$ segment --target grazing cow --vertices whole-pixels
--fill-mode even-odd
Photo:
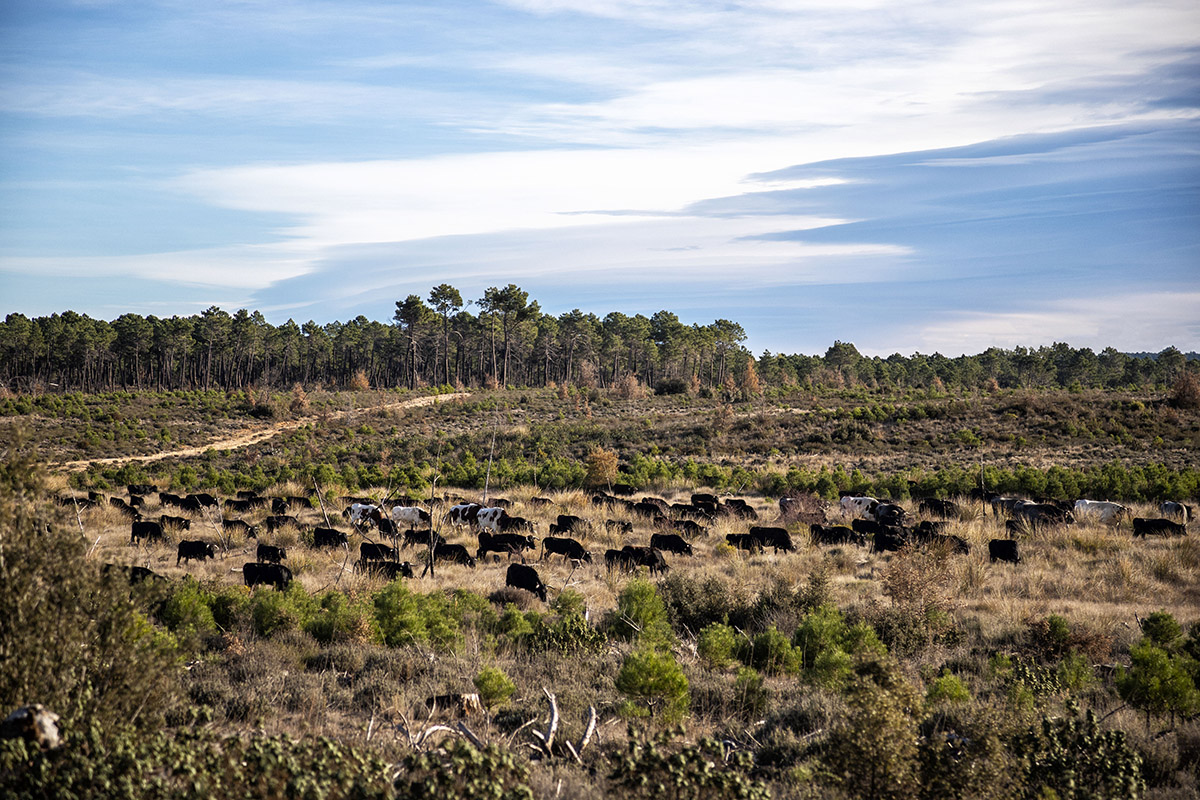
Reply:
[[[269,562],[278,564],[286,558],[286,550],[282,547],[268,545],[259,543],[256,550],[256,560],[261,563]]]
[[[236,490],[236,497],[239,499],[251,499],[256,498],[259,496],[256,490]]]
[[[258,507],[263,505],[262,501],[258,499],[226,499],[223,504],[224,510],[235,513],[247,513]]]
[[[163,526],[159,522],[149,521],[134,521],[132,524],[130,544],[139,543],[141,539],[146,539],[148,542],[153,541],[163,542],[164,538]]]
[[[664,516],[666,512],[659,506],[653,503],[649,503],[643,502],[634,503],[630,510],[633,514],[644,517],[653,518]]]
[[[137,495],[145,495],[157,493],[158,491],[156,486],[149,484],[129,484],[126,488],[130,496]]]
[[[535,568],[524,564],[509,564],[506,574],[506,585],[528,591],[539,597],[543,602],[547,602],[547,591]]]
[[[516,531],[526,531],[532,534],[535,532],[535,524],[533,521],[523,517],[515,517],[506,515],[500,519],[499,524],[500,533]]]
[[[628,535],[633,533],[633,522],[610,519],[605,520],[605,530],[611,533],[617,533],[621,535]]]
[[[191,521],[186,518],[176,516],[164,515],[160,515],[158,522],[164,530],[170,529],[185,530],[190,530]]]
[[[993,539],[988,542],[989,559],[991,562],[1002,561],[1013,563],[1019,563],[1020,559],[1017,541],[1005,539]]]
[[[780,550],[791,552],[795,550],[792,540],[786,529],[781,527],[752,526],[749,531],[749,535],[755,537],[763,547],[772,547],[777,555]]]
[[[508,553],[510,557],[514,554],[521,555],[523,560],[523,551],[536,549],[536,542],[534,537],[517,534],[511,534],[499,533],[495,534],[484,531],[480,531],[477,538],[479,546],[476,555],[476,559],[483,559],[487,552]]]
[[[268,532],[273,532],[288,525],[298,528],[301,527],[296,517],[284,515],[273,515],[265,518],[266,527]]]
[[[840,500],[840,505],[843,515],[860,518],[872,515],[879,501],[875,498],[864,496],[843,496]]]
[[[309,497],[305,496],[287,496],[285,499],[290,506],[304,508],[312,508],[312,503]]]
[[[211,497],[211,495],[206,495],[190,494],[181,498],[177,506],[183,510],[195,513],[200,513],[207,506],[204,498]]]
[[[933,498],[921,499],[918,508],[919,513],[939,517],[945,519],[956,518],[960,517],[961,511],[960,507],[953,501]]]
[[[187,495],[188,498],[193,498],[201,507],[210,508],[219,508],[220,504],[218,498],[208,493],[196,493]]]
[[[118,571],[125,575],[129,584],[132,585],[151,579],[165,581],[165,577],[154,572],[147,567],[137,566],[128,566],[109,564],[105,564],[102,569],[102,572],[107,575]]]
[[[1076,519],[1092,518],[1106,525],[1118,525],[1122,518],[1130,516],[1130,512],[1127,507],[1119,503],[1081,499],[1075,502],[1074,515]]]
[[[177,550],[177,567],[181,559],[188,561],[195,559],[215,559],[216,554],[214,546],[210,543],[197,540],[184,540],[179,542]]]
[[[142,516],[138,510],[123,499],[116,496],[109,497],[110,506],[114,507],[124,514],[128,518],[134,521],[142,519]]]
[[[1074,523],[1074,516],[1069,512],[1052,503],[1030,503],[1013,508],[1013,518],[1027,522],[1031,527],[1048,526]]]
[[[315,527],[313,530],[313,546],[317,548],[330,547],[343,547],[348,548],[348,538],[346,533],[335,529],[326,527]]]
[[[262,563],[250,562],[244,564],[242,569],[244,582],[247,587],[263,584],[273,584],[277,590],[284,590],[292,580],[293,576],[289,568],[281,564],[273,563]]]
[[[852,530],[858,533],[866,535],[873,535],[882,531],[884,527],[874,520],[857,518],[852,520],[851,525]]]
[[[669,513],[669,503],[662,498],[650,496],[646,496],[641,498],[640,502],[656,506],[663,515]]]
[[[1186,525],[1193,516],[1193,510],[1191,506],[1182,503],[1171,501],[1167,501],[1160,504],[1159,509],[1161,516],[1169,518],[1175,518]]]
[[[729,545],[737,549],[741,549],[756,553],[762,552],[762,543],[758,538],[748,533],[743,534],[726,534],[726,540]]]
[[[899,526],[904,524],[907,513],[902,507],[891,503],[881,502],[876,505],[871,513],[877,523],[888,526]]]
[[[610,549],[606,549],[604,557],[606,568],[610,570],[619,568],[624,571],[633,571],[637,565],[636,560],[634,556],[622,550]]]
[[[592,554],[585,549],[581,543],[568,537],[545,537],[542,541],[543,552],[539,560],[543,560],[549,555],[555,554],[562,555],[565,560],[580,561],[592,563]]]
[[[676,520],[670,525],[673,529],[690,538],[695,538],[699,536],[706,536],[709,530],[691,519]]]
[[[427,524],[431,522],[431,518],[429,513],[418,507],[412,506],[395,506],[391,512],[391,517],[394,523],[398,526],[402,526],[409,529],[418,527],[423,523]]]
[[[136,508],[145,506],[145,496],[134,494],[130,496],[129,505]]]
[[[556,521],[559,532],[568,533],[586,533],[590,528],[590,523],[581,517],[573,515],[563,514],[558,514]]]
[[[716,495],[709,493],[693,493],[690,497],[690,501],[692,505],[705,504],[716,505],[719,503],[719,499]]]
[[[363,572],[376,576],[384,577],[391,581],[399,577],[408,578],[414,578],[413,566],[411,563],[385,560],[374,560],[360,559],[354,563],[354,571]]]
[[[528,502],[532,507],[547,507],[553,504],[553,502],[550,498],[542,497],[531,497]]]
[[[249,538],[257,538],[257,526],[251,525],[243,520],[237,519],[222,519],[222,530],[229,532],[238,532]]]
[[[928,547],[944,547],[952,554],[969,554],[970,550],[970,545],[963,537],[935,533],[915,540]]]
[[[484,507],[479,504],[473,503],[453,505],[446,514],[446,521],[454,527],[475,525],[478,512]]]
[[[621,549],[635,566],[647,566],[651,575],[666,573],[669,569],[660,551],[652,547],[627,545]]]
[[[872,548],[873,552],[896,552],[901,550],[907,542],[903,537],[883,531],[879,531],[874,535]]]
[[[166,492],[159,492],[158,495],[161,506],[168,506],[181,507],[184,498],[181,496]]]
[[[364,561],[394,561],[398,559],[398,551],[394,548],[383,544],[368,542],[362,542],[360,545],[360,558]]]
[[[1133,518],[1133,537],[1152,535],[1175,536],[1187,536],[1187,528],[1185,524],[1181,524],[1164,518],[1151,519],[1141,518]]]
[[[1033,501],[1018,497],[1004,496],[997,495],[992,497],[989,502],[992,508],[994,516],[998,517],[1002,515],[1011,515],[1024,505],[1033,504]]]
[[[828,545],[848,544],[865,545],[866,541],[865,535],[845,526],[827,526],[815,523],[810,525],[810,537],[813,544]]]
[[[435,534],[431,528],[423,529],[415,529],[409,528],[404,533],[401,548],[418,545],[424,547],[429,547],[431,538],[435,547],[441,544],[444,544],[446,540],[438,534]]]
[[[277,515],[286,515],[290,510],[290,504],[286,498],[278,497],[270,498],[271,513]]]
[[[486,507],[478,510],[476,514],[476,521],[481,531],[488,531],[492,533],[498,533],[500,530],[500,521],[508,515],[505,509],[497,507]]]
[[[754,520],[758,520],[758,514],[743,498],[730,498],[726,503],[726,507],[732,511],[737,516],[743,519]]]
[[[650,547],[663,551],[682,555],[693,556],[693,547],[682,537],[677,534],[652,534],[650,540]]]
[[[474,569],[477,565],[476,559],[470,555],[465,546],[458,544],[439,544],[434,547],[433,555],[435,561],[450,561],[456,563],[462,564]]]
[[[342,511],[342,516],[354,526],[376,523],[381,517],[381,513],[378,506],[370,503],[353,503]]]
[[[949,522],[943,521],[939,521],[921,520],[912,530],[913,535],[919,542],[923,539],[944,534]]]

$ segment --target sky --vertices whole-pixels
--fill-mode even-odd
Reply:
[[[0,312],[40,316],[70,310],[109,321],[125,313],[187,316],[210,308],[260,310],[271,323],[391,318],[397,301],[448,282],[473,301],[490,286],[519,285],[549,313],[676,313],[684,323],[739,322],[753,352],[821,353],[836,340],[853,342],[865,354],[960,353],[1056,343],[1131,351],[1200,350],[1200,4],[1192,0],[729,0],[534,0],[407,2],[284,0],[6,0],[0,7]]]

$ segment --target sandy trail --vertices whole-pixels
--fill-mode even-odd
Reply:
[[[209,442],[203,445],[153,454],[78,460],[49,465],[51,469],[70,471],[82,470],[93,464],[116,464],[130,462],[152,462],[169,458],[179,458],[199,456],[208,450],[233,450],[256,444],[272,438],[284,432],[318,420],[317,416],[308,416],[303,418],[275,423],[258,430],[245,431],[235,436]],[[393,408],[414,408],[462,398],[469,396],[467,391],[440,395],[425,396],[398,402],[339,411],[328,412],[323,418],[342,418],[350,414]]]

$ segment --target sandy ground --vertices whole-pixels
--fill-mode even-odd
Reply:
[[[283,432],[298,428],[315,420],[315,415],[271,424],[256,430],[246,430],[235,436],[206,443],[202,445],[152,454],[79,460],[47,465],[52,469],[71,472],[83,470],[94,464],[119,464],[129,462],[152,462],[169,458],[198,456],[209,450],[233,450],[253,445],[272,438]],[[467,397],[469,393],[462,392],[440,395],[425,396],[374,407],[379,409],[396,408],[414,408]],[[337,411],[329,413],[327,417],[341,418],[350,413],[360,413],[365,409],[357,408],[352,411]]]

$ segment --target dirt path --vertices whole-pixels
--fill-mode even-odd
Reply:
[[[283,432],[295,429],[317,420],[316,415],[275,423],[259,430],[245,431],[235,436],[210,442],[200,446],[153,454],[78,460],[49,465],[49,468],[71,472],[82,470],[93,464],[116,464],[130,462],[153,462],[169,458],[198,456],[209,450],[233,450],[256,444],[272,438]],[[326,413],[325,418],[342,418],[350,414],[394,408],[414,408],[467,397],[470,393],[461,392],[449,394],[426,396],[398,402]]]

